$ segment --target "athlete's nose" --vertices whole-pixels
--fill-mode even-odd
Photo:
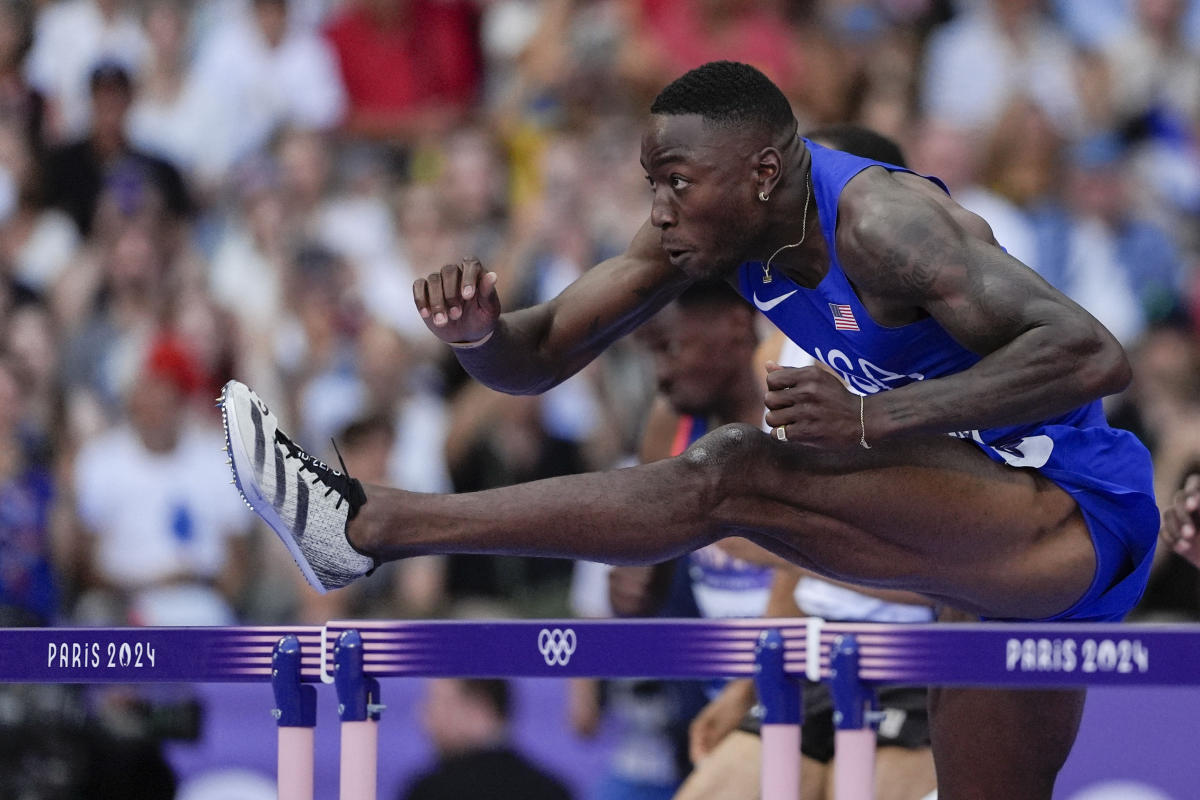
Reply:
[[[663,231],[677,224],[677,218],[668,199],[664,198],[659,192],[655,192],[651,210],[651,224]]]

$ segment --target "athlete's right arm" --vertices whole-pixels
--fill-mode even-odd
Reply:
[[[684,290],[690,279],[670,265],[660,245],[660,234],[647,220],[625,253],[594,266],[551,301],[517,311],[502,313],[495,289],[496,277],[473,258],[448,266],[414,283],[414,302],[430,330],[446,343],[480,343],[472,347],[457,347],[455,352],[461,364],[476,379],[494,389],[514,394],[535,394],[547,390],[579,371],[614,341],[638,326]]]

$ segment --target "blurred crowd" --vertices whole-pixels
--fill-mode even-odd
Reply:
[[[357,589],[319,597],[305,588],[283,549],[240,503],[224,464],[216,392],[233,375],[254,386],[307,448],[336,462],[331,439],[356,477],[428,492],[468,491],[629,462],[656,386],[637,339],[622,343],[579,376],[541,398],[499,396],[470,382],[412,309],[412,279],[469,255],[496,271],[506,309],[547,300],[595,262],[622,249],[647,213],[648,198],[637,158],[641,124],[655,92],[687,69],[720,57],[756,64],[790,96],[803,128],[853,121],[897,139],[918,171],[942,176],[960,202],[986,217],[1007,249],[1097,315],[1133,354],[1135,384],[1108,406],[1114,422],[1135,430],[1154,451],[1164,497],[1200,458],[1200,281],[1200,3],[1175,0],[409,0],[2,0],[0,19],[0,615],[5,624],[215,624],[321,620],[344,615],[566,614],[570,564],[521,558],[424,558],[389,566]],[[1156,613],[1200,617],[1195,575],[1169,562],[1149,594]]]

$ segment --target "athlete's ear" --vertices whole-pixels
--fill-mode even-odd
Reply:
[[[761,199],[770,197],[778,183],[782,174],[782,156],[779,150],[773,147],[768,147],[760,150],[755,159],[754,172],[754,177],[756,185],[755,192]]]

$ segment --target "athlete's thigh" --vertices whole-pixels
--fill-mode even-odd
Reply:
[[[1074,743],[1082,715],[1085,697],[1084,690],[1007,690],[931,687],[929,691],[929,712],[933,753],[937,772],[939,800],[1007,800],[1018,797],[1033,800],[1050,800],[1055,780]],[[978,621],[970,615],[944,608],[939,616],[939,621]]]
[[[953,688],[930,689],[930,711],[939,800],[1007,800],[1018,797],[1030,800],[1050,800],[1056,778],[1073,745],[1084,707],[1084,690],[1027,691]]]
[[[879,444],[868,450],[830,452],[763,437],[745,451],[753,453],[731,479],[737,488],[720,510],[728,527],[745,527],[792,549],[791,559],[825,574],[854,581],[915,589],[991,616],[1038,618],[1059,612],[1077,600],[1089,586],[1095,566],[1093,545],[1078,508],[1071,496],[1035,470],[1011,467],[992,460],[974,443],[946,436],[932,436]]]

